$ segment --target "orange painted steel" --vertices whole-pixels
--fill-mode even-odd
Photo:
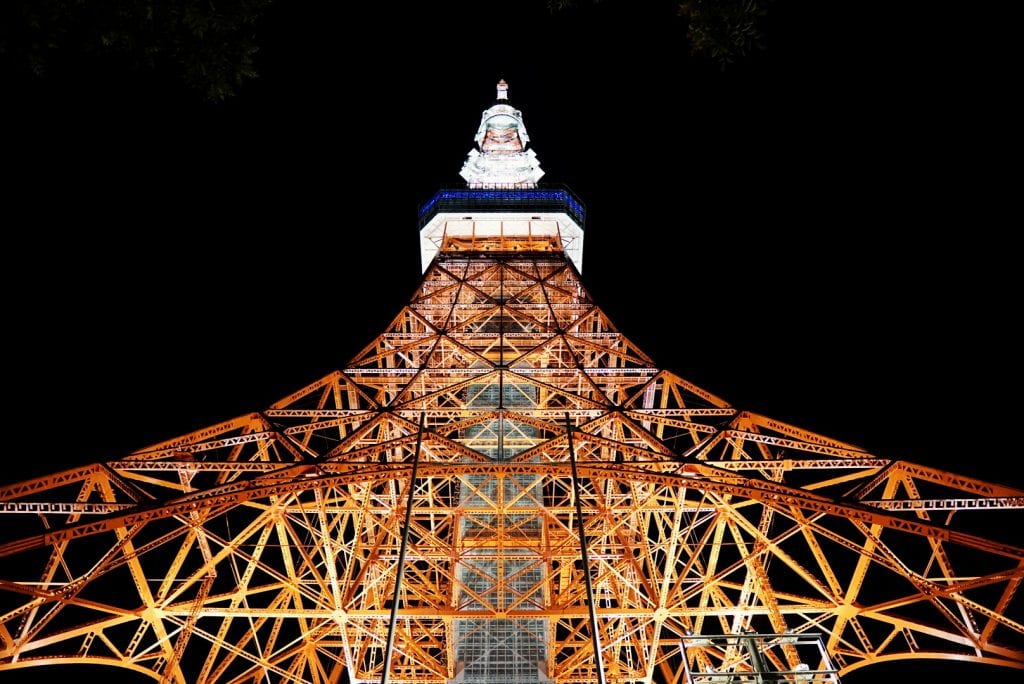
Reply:
[[[700,634],[820,634],[839,674],[893,659],[937,657],[1024,668],[1020,589],[1024,570],[1018,530],[1000,528],[1001,514],[1024,507],[1023,491],[889,458],[770,418],[733,408],[721,398],[663,369],[619,332],[587,292],[575,267],[556,249],[524,242],[513,252],[472,251],[469,241],[453,241],[430,267],[410,303],[347,366],[256,412],[101,463],[0,487],[4,535],[0,543],[0,671],[56,663],[100,663],[136,670],[163,682],[371,682],[445,684],[458,676],[453,625],[459,620],[544,620],[545,678],[560,683],[599,681],[594,662],[603,662],[608,683],[681,682],[692,669],[720,667],[738,652],[686,649],[684,641]],[[483,585],[472,580],[480,557],[533,573],[531,583],[499,575]],[[778,667],[798,672],[796,650],[782,648]],[[586,536],[588,564],[581,564],[580,532]]]

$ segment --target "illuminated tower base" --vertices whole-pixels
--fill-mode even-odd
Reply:
[[[584,208],[568,189],[538,186],[542,172],[502,82],[462,173],[468,187],[439,191],[420,211],[423,281],[384,331],[345,366],[261,410],[101,463],[0,487],[0,512],[6,516],[0,552],[0,671],[50,664],[93,663],[132,669],[162,682],[380,682],[433,684],[834,682],[845,672],[900,658],[949,658],[1024,669],[1020,590],[1024,566],[1018,531],[1000,529],[1001,511],[1024,507],[1024,492],[876,454],[742,409],[662,368],[618,331],[581,283]],[[988,518],[986,537],[952,526],[972,516]],[[630,239],[641,226],[623,226],[619,239]]]

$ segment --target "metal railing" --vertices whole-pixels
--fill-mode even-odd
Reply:
[[[418,209],[418,228],[423,228],[437,213],[462,212],[555,212],[568,214],[582,229],[584,224],[586,211],[582,203],[567,187],[551,187],[549,188],[515,189],[499,189],[495,188],[479,189],[441,189]]]
[[[799,634],[743,633],[737,634],[693,635],[683,638],[688,684],[839,684],[838,670],[833,666],[820,634]]]

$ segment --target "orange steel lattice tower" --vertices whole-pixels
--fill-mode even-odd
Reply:
[[[830,682],[859,667],[904,658],[950,658],[1024,669],[1024,627],[1020,619],[1024,550],[996,524],[1001,512],[1024,507],[1020,490],[872,454],[846,443],[741,409],[657,365],[614,326],[581,283],[584,208],[567,189],[537,186],[541,173],[519,111],[510,105],[502,81],[462,172],[466,187],[439,191],[420,211],[423,282],[387,328],[345,366],[265,408],[126,455],[0,488],[0,672],[43,664],[96,663],[131,669],[163,682],[627,683]],[[995,516],[981,534],[967,533],[969,516]]]

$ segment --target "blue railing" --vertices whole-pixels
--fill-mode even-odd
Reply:
[[[505,211],[520,212],[548,212],[567,213],[582,229],[585,221],[585,208],[572,192],[565,188],[528,189],[441,189],[428,201],[418,209],[418,227],[423,227],[439,212],[501,212]]]

